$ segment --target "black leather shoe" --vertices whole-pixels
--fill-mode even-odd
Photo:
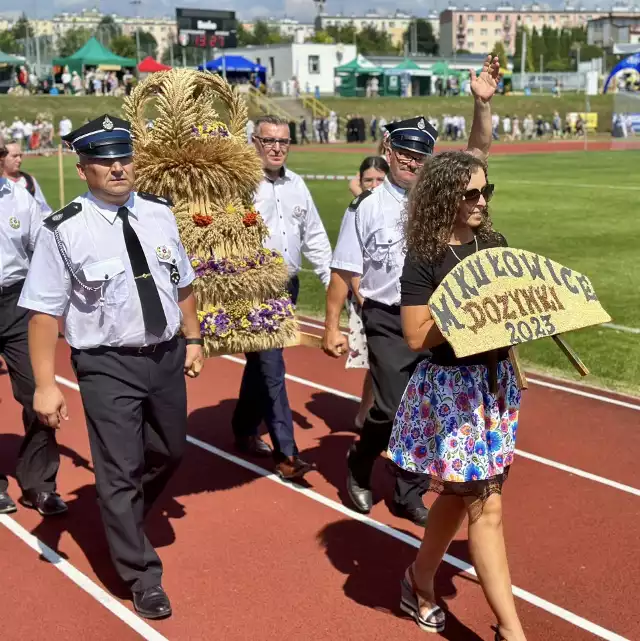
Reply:
[[[23,493],[22,500],[23,505],[29,508],[37,510],[44,517],[59,515],[67,512],[68,508],[66,504],[56,492],[36,492],[28,490]]]
[[[252,437],[237,438],[235,441],[235,448],[242,453],[252,456],[263,458],[270,458],[273,454],[272,448],[258,436],[250,436]]]
[[[371,511],[373,503],[372,493],[370,489],[360,486],[354,476],[351,465],[352,450],[349,450],[347,458],[347,491],[353,505],[358,512],[365,514],[367,514]]]
[[[391,511],[395,516],[409,520],[415,524],[423,527],[426,525],[428,516],[428,509],[422,505],[416,506],[412,506],[402,505],[395,502],[391,504]]]
[[[158,585],[139,592],[133,592],[133,601],[136,612],[146,619],[158,619],[170,617],[172,613],[170,601],[162,586]]]
[[[13,513],[17,511],[17,507],[15,503],[11,498],[8,493],[4,492],[0,492],[0,514],[8,514]]]

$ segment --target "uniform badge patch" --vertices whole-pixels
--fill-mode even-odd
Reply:
[[[105,116],[105,118],[103,121],[102,125],[104,130],[109,131],[110,131],[114,128],[114,124],[113,123],[108,116]]]
[[[293,210],[293,213],[296,218],[301,218],[305,215],[306,215],[307,211],[306,209],[300,206],[295,206]]]
[[[422,130],[425,129],[425,122],[423,118],[421,118],[417,124],[418,128]]]
[[[12,215],[9,219],[9,225],[14,229],[19,229],[20,227],[20,223],[19,219],[13,216]]]
[[[172,254],[170,249],[166,246],[162,245],[164,246],[158,246],[156,249],[156,253],[158,257],[159,258],[163,260],[167,260],[171,258]]]

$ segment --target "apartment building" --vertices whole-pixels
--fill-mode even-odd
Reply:
[[[484,7],[477,9],[450,7],[440,14],[440,53],[445,56],[452,56],[456,50],[467,50],[475,54],[491,51],[497,42],[502,42],[508,54],[513,55],[515,51],[515,43],[516,29],[521,26],[540,31],[545,26],[555,29],[563,28],[586,27],[589,21],[612,15],[625,14],[629,12],[628,7],[619,7],[587,9],[583,7],[566,6],[562,9],[553,9],[548,5],[538,4],[522,5],[518,7],[505,3],[492,9]]]
[[[296,42],[304,42],[315,34],[315,25],[311,23],[303,23],[291,18],[279,18],[269,17],[271,18],[261,20],[271,29],[276,30],[282,37],[289,38]],[[253,33],[255,22],[244,22],[241,26],[249,33]]]
[[[339,13],[331,15],[326,13],[321,13],[316,17],[315,28],[319,30],[324,30],[328,27],[341,27],[354,26],[357,32],[367,27],[372,27],[377,30],[389,33],[393,44],[398,45],[403,43],[404,34],[415,17],[397,10],[394,14],[385,15],[375,12],[368,12],[363,15],[344,15]],[[437,12],[433,12],[423,18],[431,23],[437,39],[440,26],[439,18]]]
[[[614,51],[615,45],[622,46],[623,50],[627,50],[631,53],[635,52],[640,42],[640,11],[633,13],[602,17],[589,21],[587,28],[587,40],[588,44],[598,46],[610,52],[621,53],[624,51]],[[623,45],[631,45],[626,47]]]

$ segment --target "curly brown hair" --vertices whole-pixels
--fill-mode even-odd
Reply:
[[[428,159],[409,195],[406,217],[406,239],[408,253],[414,257],[436,264],[444,258],[459,210],[460,204],[467,189],[472,173],[479,169],[487,176],[487,166],[484,161],[466,151],[446,151]],[[482,223],[475,233],[479,239],[500,244],[502,238],[493,228],[487,205]]]

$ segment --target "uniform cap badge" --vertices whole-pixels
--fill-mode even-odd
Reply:
[[[20,223],[19,219],[13,216],[12,215],[9,219],[9,225],[14,229],[19,229],[20,227]]]
[[[113,123],[108,116],[105,116],[105,118],[103,121],[102,125],[104,130],[109,131],[110,131],[114,128],[114,124]]]
[[[165,260],[166,260],[170,259],[172,254],[170,249],[166,246],[158,246],[156,249],[156,253],[159,258]]]
[[[417,125],[419,129],[425,129],[425,122],[423,118],[421,118],[418,123]]]

